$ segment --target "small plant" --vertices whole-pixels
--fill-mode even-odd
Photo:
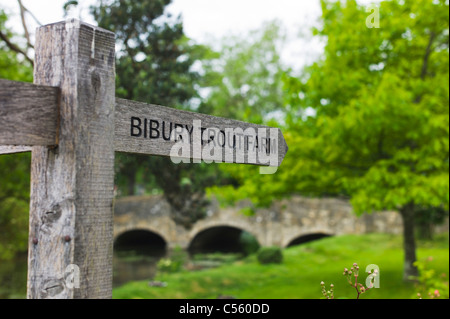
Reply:
[[[157,270],[160,272],[173,273],[181,271],[186,262],[187,258],[187,252],[182,249],[182,248],[178,246],[174,248],[169,257],[163,258],[158,261],[157,266]]]
[[[282,251],[280,247],[263,247],[258,251],[257,258],[260,264],[278,264],[282,263],[283,259],[283,256]]]
[[[359,267],[357,263],[354,263],[350,270],[349,271],[346,267],[343,274],[346,278],[349,284],[356,289],[357,294],[357,298],[355,299],[359,299],[360,295],[366,292],[370,289],[372,289],[374,285],[373,284],[374,279],[373,278],[378,275],[377,271],[379,270],[375,269],[373,275],[371,271],[368,272],[369,276],[373,276],[368,287],[364,287],[363,283],[358,283],[359,271]],[[354,281],[353,283],[353,279],[354,277]]]
[[[330,290],[326,290],[325,285],[325,284],[322,280],[321,284],[322,290],[322,295],[327,299],[334,299],[334,286],[332,283],[330,286]]]
[[[359,272],[359,267],[357,263],[354,263],[350,270],[347,268],[344,269],[343,275],[346,277],[347,281],[351,287],[355,288],[357,295],[356,299],[359,299],[360,295],[366,292],[374,287],[375,277],[379,275],[378,273],[378,269],[374,269],[373,272],[368,270],[368,278],[365,283],[369,285],[366,287],[361,283],[358,282]],[[325,298],[330,299],[334,299],[334,286],[332,283],[329,290],[327,290],[323,281],[321,283],[322,294]]]

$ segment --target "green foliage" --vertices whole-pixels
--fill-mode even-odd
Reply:
[[[63,9],[66,14],[70,9],[71,7],[75,7],[79,5],[78,1],[72,0],[68,1],[66,1],[63,6]]]
[[[420,276],[414,279],[418,280],[417,281],[416,288],[417,293],[411,297],[413,298],[417,298],[424,299],[422,298],[433,299],[449,299],[449,285],[448,274],[444,273],[437,274],[435,269],[431,268],[431,264],[433,263],[433,257],[429,257],[424,260],[418,261],[415,263],[418,268],[420,272]]]
[[[216,58],[203,62],[204,74],[202,86],[209,89],[208,96],[198,110],[204,113],[256,123],[262,123],[274,116],[274,112],[283,110],[283,91],[281,79],[284,71],[284,67],[281,62],[280,53],[285,40],[283,30],[279,21],[273,21],[264,25],[258,30],[254,30],[245,35],[233,36],[228,36],[218,41],[217,47],[220,54]]]
[[[5,260],[12,259],[16,253],[26,251],[28,239],[28,222],[29,200],[30,178],[30,154],[16,154],[12,155],[0,155],[0,260]],[[0,78],[17,81],[32,82],[33,70],[29,62],[15,52],[10,50],[4,42],[0,40]],[[8,18],[4,11],[0,7],[0,28],[5,35],[10,39],[16,35],[4,26]]]
[[[29,62],[15,52],[9,49],[7,45],[0,39],[0,78],[5,79],[17,81],[32,82],[33,78],[33,69]],[[8,17],[4,11],[0,7],[0,29],[10,40],[17,35],[10,30],[5,25],[8,19]]]
[[[173,107],[188,107],[188,101],[197,94],[194,85],[199,74],[190,70],[195,58],[191,53],[194,51],[190,42],[184,35],[182,24],[179,18],[172,21],[164,11],[166,6],[171,3],[171,0],[142,1],[116,0],[103,1],[97,6],[92,8],[93,15],[100,26],[115,33],[119,50],[116,61],[117,83],[117,95],[124,98],[136,100]]]
[[[182,263],[178,262],[180,261],[175,261],[171,259],[167,258],[161,258],[157,264],[157,270],[160,272],[165,272],[172,273],[180,271],[182,268]]]
[[[315,34],[327,41],[323,58],[306,69],[301,77],[285,77],[287,129],[285,135],[290,149],[279,171],[272,176],[259,176],[256,171],[246,172],[238,171],[236,175],[242,186],[231,196],[231,188],[223,192],[229,198],[250,197],[257,204],[266,204],[276,197],[297,193],[314,196],[349,196],[357,213],[386,209],[399,209],[409,203],[419,206],[449,208],[449,95],[448,4],[444,1],[421,0],[413,2],[387,1],[381,2],[381,29],[368,29],[365,24],[367,14],[365,7],[356,5],[356,1],[336,2],[323,1],[322,27],[315,30]]]
[[[158,261],[157,265],[157,269],[159,272],[172,273],[181,271],[188,257],[186,251],[179,247],[175,247],[170,257],[168,258],[163,258]]]
[[[251,234],[247,232],[243,231],[240,236],[239,241],[246,255],[249,255],[255,253],[260,249],[260,245],[255,237]]]
[[[15,154],[13,155],[4,155],[0,156],[0,174],[1,178],[0,183],[0,260],[7,260],[13,258],[16,253],[26,251],[28,242],[28,222],[29,200],[30,176],[30,154]]]
[[[261,247],[257,254],[257,258],[260,264],[281,264],[283,261],[283,255],[281,247],[277,247],[273,246],[275,247]]]
[[[364,23],[367,13],[353,1],[330,3],[323,1],[323,27],[316,33],[328,39],[324,59],[309,67],[307,80],[298,82],[296,92],[304,92],[303,99],[291,101],[291,106],[299,108],[314,107],[318,115],[307,120],[307,134],[300,134],[307,144],[306,150],[294,146],[292,152],[316,167],[314,175],[337,194],[350,195],[355,209],[358,213],[384,209],[399,209],[411,202],[418,205],[448,208],[449,201],[448,170],[448,128],[449,124],[448,115],[449,94],[448,89],[448,3],[425,0],[415,2],[381,1],[381,29],[367,29]],[[301,121],[290,119],[293,127],[306,125]]]
[[[422,239],[426,239],[433,240],[434,230],[435,226],[443,224],[449,215],[449,211],[444,209],[441,207],[423,207],[419,206],[415,208],[414,214],[414,218],[416,226],[418,230],[418,237]]]

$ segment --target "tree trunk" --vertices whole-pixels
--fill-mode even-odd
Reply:
[[[418,227],[418,238],[426,240],[432,240],[433,238],[433,225],[431,222],[427,221],[423,221],[417,225]]]
[[[403,207],[400,211],[402,217],[403,223],[403,228],[404,262],[404,272],[403,279],[406,281],[414,281],[414,277],[417,277],[419,273],[417,268],[414,264],[416,261],[416,248],[414,228],[415,227],[414,218],[414,204],[408,204]]]
[[[171,207],[171,215],[174,221],[185,228],[190,229],[195,222],[205,217],[206,212],[205,208],[208,202],[204,197],[203,192],[195,192],[191,185],[182,185],[182,171],[192,169],[192,166],[186,165],[181,166],[174,164],[168,159],[160,157],[153,160],[151,168],[157,182],[164,192],[164,195]]]

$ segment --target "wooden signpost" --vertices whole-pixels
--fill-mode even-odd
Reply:
[[[165,107],[120,99],[116,99],[115,122],[115,150],[119,152],[147,154],[171,157],[175,161],[180,160],[197,163],[201,161],[221,163],[239,163],[278,167],[283,160],[288,148],[281,132],[278,128],[274,128],[223,118]]]
[[[27,298],[51,298],[112,298],[113,217],[114,152],[136,153],[171,157],[173,161],[246,163],[263,166],[279,167],[288,149],[281,130],[242,122],[115,98],[115,38],[114,33],[74,20],[39,27],[36,34],[34,84],[0,80],[0,154],[5,154],[32,151]]]

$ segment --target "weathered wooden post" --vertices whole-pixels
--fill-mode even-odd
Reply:
[[[115,71],[115,36],[111,32],[85,24],[75,19],[40,27],[36,35],[36,52],[34,76],[35,84],[60,87],[59,119],[56,136],[55,147],[33,146],[32,152],[29,253],[28,268],[28,298],[112,298],[112,292],[114,145]]]

